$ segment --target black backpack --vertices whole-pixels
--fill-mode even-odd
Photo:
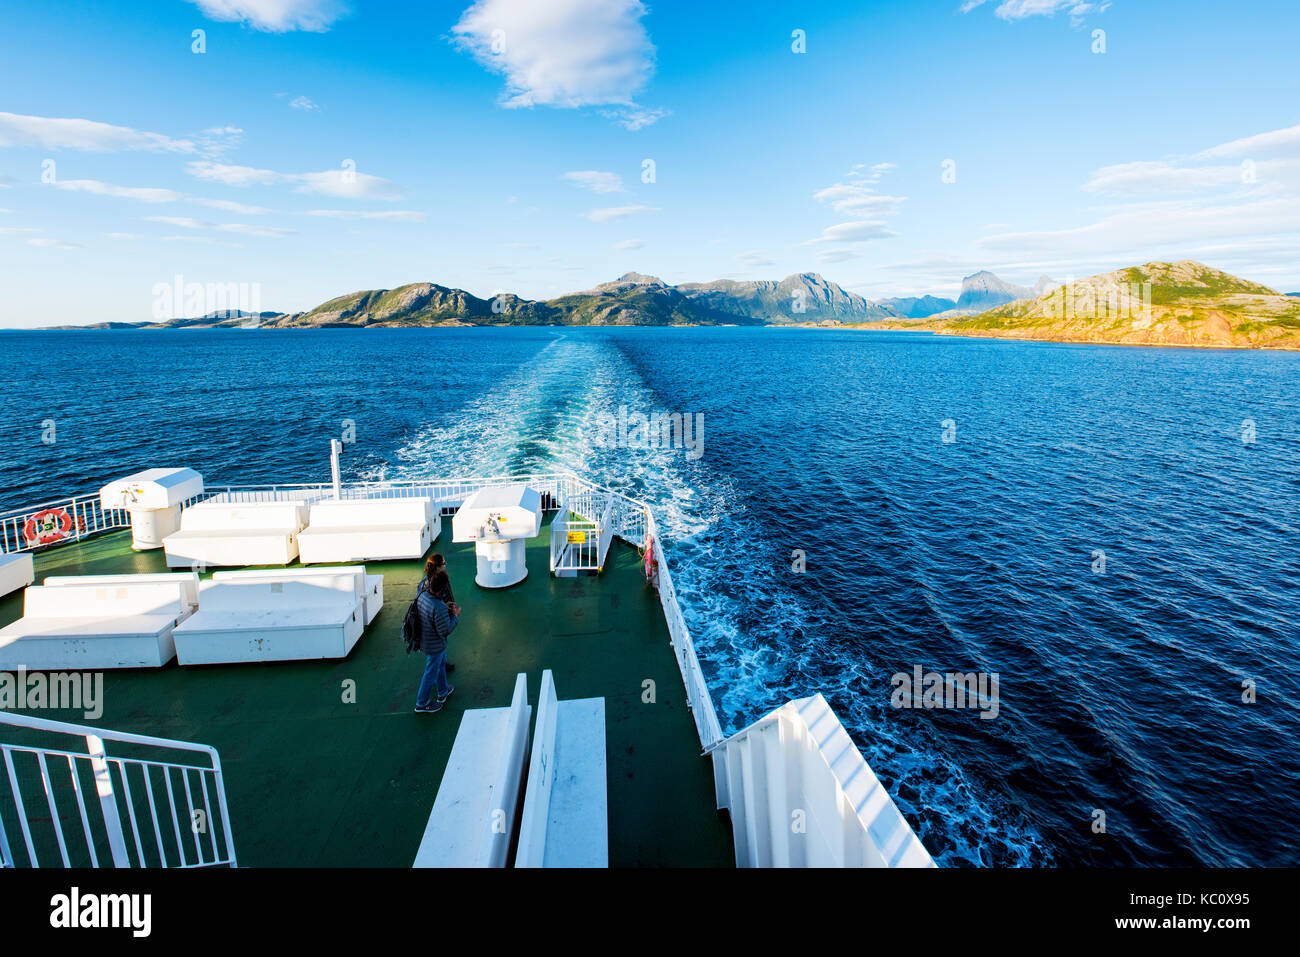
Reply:
[[[405,614],[402,631],[402,636],[408,653],[419,649],[421,645],[421,627],[418,609],[418,599],[423,590],[423,581],[417,588],[416,596],[410,604]]]

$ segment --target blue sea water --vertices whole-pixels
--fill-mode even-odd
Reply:
[[[1100,347],[813,329],[468,329],[2,333],[0,344],[0,510],[94,489],[107,480],[152,465],[191,465],[219,484],[328,480],[328,442],[350,418],[358,431],[343,460],[349,477],[395,478],[569,468],[649,500],[657,508],[679,591],[724,727],[735,729],[795,696],[823,692],[939,863],[950,865],[1294,865],[1300,863],[1300,556],[1300,354]],[[1000,713],[892,708],[890,676],[914,670],[998,673]],[[592,439],[597,416],[618,411],[704,413],[704,456],[693,461],[680,449],[604,448]],[[791,568],[795,549],[807,557],[803,574]]]

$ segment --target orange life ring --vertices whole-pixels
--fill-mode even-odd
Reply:
[[[29,545],[42,545],[51,544],[61,540],[68,534],[72,527],[72,518],[64,508],[53,508],[43,510],[32,515],[26,522],[23,529],[24,537]]]

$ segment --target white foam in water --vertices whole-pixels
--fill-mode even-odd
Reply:
[[[884,700],[865,702],[860,690],[870,669],[869,662],[815,660],[829,654],[824,637],[836,635],[833,609],[813,607],[778,581],[775,571],[788,561],[768,539],[761,520],[747,512],[727,477],[712,471],[702,461],[688,461],[682,449],[603,448],[593,442],[597,415],[626,406],[631,411],[689,412],[655,395],[612,340],[563,334],[467,405],[423,429],[394,454],[395,460],[368,477],[392,480],[459,475],[500,475],[532,471],[567,470],[649,502],[655,510],[684,614],[706,673],[724,731],[733,731],[793,698],[821,691],[842,710],[841,719],[887,780],[906,782],[918,795],[916,801],[898,800],[924,841],[935,828],[941,830],[940,864],[988,863],[980,847],[996,846],[998,863],[1043,862],[1045,853],[1035,832],[983,789],[969,785],[961,770],[920,740],[903,741]],[[793,632],[807,637],[792,644]],[[927,808],[923,823],[917,808]]]

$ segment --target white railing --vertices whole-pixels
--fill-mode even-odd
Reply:
[[[615,517],[621,506],[620,499],[610,492],[581,488],[570,497],[561,500],[559,510],[551,525],[550,570],[558,574],[603,570],[606,557],[614,535]]]
[[[42,856],[57,857],[62,866],[183,867],[237,866],[219,755],[214,748],[199,744],[112,731],[0,711],[0,726],[7,731],[0,745],[8,787],[0,786],[0,867],[19,866],[9,840],[6,818],[17,826],[29,867],[43,866]],[[74,736],[84,740],[85,752],[11,741],[16,735],[7,729]],[[106,741],[125,746],[129,753],[108,755]],[[137,756],[140,750],[165,753],[167,760]],[[65,817],[79,823],[79,829],[64,830]],[[182,761],[176,751],[203,757]]]
[[[601,515],[585,515],[601,528],[594,547],[600,568],[614,536],[638,548],[651,548],[661,604],[703,748],[707,749],[723,739],[717,717],[687,626],[681,613],[654,518],[648,504],[569,473],[533,473],[520,475],[421,481],[353,482],[341,485],[342,498],[370,498],[433,497],[443,514],[450,514],[471,495],[482,488],[525,483],[541,492],[546,510],[556,509],[564,502],[602,501]],[[300,484],[210,486],[187,505],[200,501],[254,502],[296,500],[314,501],[333,496],[333,483],[304,483]],[[97,522],[89,522],[80,537],[129,526],[126,510],[110,510]],[[98,495],[62,501],[83,503],[83,509],[98,509]],[[30,516],[40,508],[0,514],[0,522],[17,515]],[[552,531],[552,561],[556,559],[554,529]]]
[[[650,549],[661,602],[671,641],[686,688],[688,704],[692,711],[702,746],[706,751],[724,739],[711,696],[696,654],[693,642],[681,612],[653,514],[646,508],[647,535],[646,543]]]
[[[129,519],[125,509],[102,509],[98,493],[62,499],[33,507],[0,512],[0,554],[34,550],[49,545],[76,541],[94,534],[129,526]]]

